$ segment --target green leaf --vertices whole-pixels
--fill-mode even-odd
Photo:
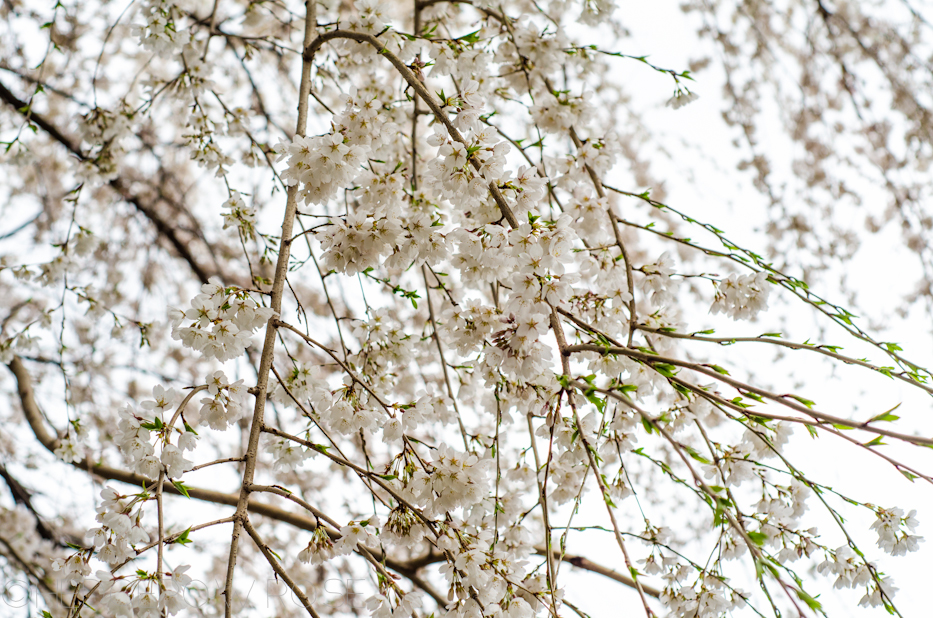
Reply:
[[[743,402],[743,398],[741,396],[737,396],[730,400],[731,403],[743,409],[751,407],[751,404],[747,404]]]
[[[154,429],[159,430],[164,429],[165,425],[161,419],[157,417],[156,416],[153,420],[152,425],[156,428]]]
[[[725,369],[718,365],[714,364],[709,364],[711,365],[706,365],[708,366],[718,373],[724,375],[730,375],[730,373]]]
[[[882,441],[882,436],[876,436],[874,439],[864,444],[864,446],[868,447],[879,446],[883,446],[887,444]]]
[[[192,542],[188,537],[191,529],[190,527],[184,531],[176,538],[174,542],[180,544],[184,546]]]
[[[713,520],[714,526],[719,526],[728,522],[728,519],[725,515],[725,510],[731,506],[731,502],[726,498],[715,496],[716,505]]]
[[[596,406],[599,412],[602,414],[605,408],[606,404],[606,400],[600,398],[595,395],[593,391],[589,391],[584,394],[588,401]]]
[[[604,501],[608,507],[617,508],[610,495],[608,491],[603,493]]]
[[[650,364],[657,372],[666,377],[670,378],[675,376],[677,368],[673,365],[668,363],[659,362],[655,363]]]
[[[681,383],[672,381],[670,384],[675,390],[683,395],[688,398],[692,395],[692,391]]]
[[[886,411],[870,419],[865,423],[880,422],[892,422],[897,420],[901,417],[890,413],[900,407],[901,403],[898,404]]]
[[[172,483],[173,485],[181,494],[190,499],[190,496],[188,492],[188,487],[184,485],[181,481],[177,481],[173,480]]]
[[[780,573],[767,557],[764,559],[755,561],[756,569],[756,576],[759,578],[766,572],[776,579],[780,580]]]
[[[471,44],[478,42],[480,39],[479,34],[482,30],[477,30],[460,37],[456,40]]]
[[[817,611],[822,612],[822,604],[813,597],[807,593],[802,590],[798,589],[795,592],[799,599],[805,602],[810,609]]]
[[[816,404],[812,401],[797,395],[793,394],[789,394],[785,395],[792,398],[796,400],[808,408],[811,408]]]
[[[767,541],[769,537],[765,534],[760,532],[748,531],[747,533],[750,540],[756,545],[762,548]]]
[[[712,463],[710,460],[703,456],[694,448],[690,446],[686,445],[682,445],[682,448],[694,459],[704,464],[708,465]]]
[[[644,428],[647,433],[649,434],[653,433],[653,427],[651,423],[647,418],[643,416],[641,419]]]

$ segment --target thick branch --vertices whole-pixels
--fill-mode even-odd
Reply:
[[[14,357],[9,366],[17,381],[19,395],[25,417],[35,436],[46,449],[53,453],[60,443],[58,438],[51,435],[46,428],[42,415],[34,397],[31,377],[19,357]],[[105,479],[114,480],[136,486],[153,486],[154,480],[139,474],[101,464],[95,464],[86,460],[71,463],[76,468]],[[276,507],[260,503],[251,503],[249,508],[251,512],[289,524],[301,529],[312,531],[316,528],[316,522],[311,518]],[[191,498],[224,505],[236,506],[238,501],[237,495],[195,487],[188,487],[187,491]],[[165,485],[164,492],[182,495],[173,485]]]
[[[225,581],[225,618],[232,618],[231,596],[241,526],[247,526],[248,532],[252,530],[248,521],[251,488],[259,453],[259,441],[264,421],[264,412],[268,389],[268,377],[273,364],[276,339],[276,322],[281,309],[288,269],[294,222],[297,210],[297,184],[288,188],[285,210],[282,223],[278,255],[271,293],[270,304],[274,314],[267,322],[256,387],[255,402],[245,456],[243,477],[235,514]],[[311,88],[311,60],[303,58],[302,65],[296,126],[296,135],[304,136],[306,132],[309,99]],[[315,0],[305,0],[306,11],[304,27],[304,47],[308,46],[316,29]],[[303,603],[313,617],[317,616],[305,597]],[[265,555],[266,550],[254,532],[250,532]]]
[[[564,562],[568,563],[575,567],[603,575],[627,586],[631,588],[636,588],[636,584],[633,579],[612,569],[596,563],[582,556],[562,554],[558,551],[553,552],[554,557],[560,559]],[[638,583],[641,587],[644,593],[656,598],[660,597],[661,591],[651,586],[649,586],[639,581]],[[545,552],[540,548],[536,548],[536,555],[545,555]]]
[[[31,492],[24,487],[19,481],[10,474],[6,467],[0,464],[0,475],[6,483],[9,488],[15,503],[21,504],[31,512],[36,520],[36,528],[41,537],[53,541],[58,540],[36,510],[31,501]]]
[[[118,177],[109,182],[110,186],[127,202],[131,204],[154,225],[158,233],[166,239],[173,248],[186,262],[201,282],[206,283],[212,274],[203,266],[198,261],[191,252],[187,242],[179,237],[176,230],[162,217],[157,213],[151,204],[146,204],[131,192],[125,181]],[[23,116],[27,120],[40,128],[55,141],[61,144],[79,159],[83,161],[89,160],[75,142],[42,116],[29,109],[26,103],[17,97],[0,82],[0,98]]]

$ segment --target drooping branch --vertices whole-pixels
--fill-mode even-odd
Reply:
[[[902,372],[895,372],[863,360],[841,354],[835,351],[837,346],[831,346],[815,344],[807,344],[790,341],[771,336],[763,335],[756,337],[714,337],[696,333],[682,333],[641,325],[635,325],[638,330],[664,337],[719,344],[723,347],[737,343],[764,343],[795,350],[804,350],[823,355],[846,364],[855,365],[866,368],[892,378],[898,379],[933,395],[933,387],[905,376]]]
[[[572,397],[570,401],[574,422],[579,430],[579,436],[587,456],[589,464],[599,488],[609,518],[611,523],[615,539],[622,553],[626,568],[633,576],[633,582],[641,600],[647,618],[652,618],[654,614],[646,599],[644,590],[640,582],[635,576],[637,572],[634,566],[619,528],[604,479],[599,468],[594,454],[596,450],[590,443],[583,430],[575,403]],[[564,378],[569,381],[572,377],[569,362],[569,355],[563,353],[568,347],[561,323],[556,310],[552,309],[550,316],[550,322],[555,335],[558,348],[560,352]]]
[[[453,124],[434,97],[414,74],[409,67],[383,45],[377,37],[368,34],[337,29],[320,35],[311,43],[305,46],[304,58],[306,62],[313,62],[314,54],[328,41],[338,39],[346,39],[369,44],[381,55],[387,58],[418,96],[428,105],[438,122],[442,123],[448,132],[451,138],[468,147],[470,145]],[[487,186],[489,191],[504,217],[512,228],[517,228],[519,223],[502,193],[494,181],[490,181]],[[470,161],[476,172],[480,171],[481,165],[474,157],[470,157]]]
[[[28,424],[39,442],[52,453],[59,446],[59,440],[51,435],[46,428],[41,412],[35,400],[31,377],[20,359],[16,356],[8,366],[16,378],[21,405]],[[317,521],[313,518],[264,503],[251,500],[248,506],[249,512],[308,531],[314,531],[318,526]],[[136,486],[151,486],[155,481],[144,476],[102,464],[94,464],[84,460],[72,463],[74,467],[104,479],[117,481]],[[393,559],[376,550],[370,550],[391,569],[406,577],[415,576],[420,569],[445,559],[441,553],[431,552],[420,558],[403,561]],[[633,581],[624,575],[582,556],[561,553],[560,558],[575,567],[602,575],[627,586],[634,587]],[[193,486],[185,486],[190,498],[224,506],[237,506],[240,496]],[[171,484],[167,484],[163,489],[167,493],[182,496],[181,492]],[[642,585],[645,592],[656,597],[661,593],[650,587]],[[547,554],[541,547],[535,550],[541,557]],[[265,491],[269,488],[254,486],[252,491]]]
[[[594,344],[568,345],[561,353],[568,356],[578,352],[595,352],[603,354],[621,354],[648,365],[667,364],[689,369],[708,376],[725,383],[742,392],[751,393],[792,409],[819,421],[867,431],[919,445],[933,446],[933,438],[914,436],[892,431],[870,424],[871,420],[859,423],[851,420],[823,413],[797,402],[798,398],[790,394],[780,395],[735,379],[705,364],[685,361],[675,358],[651,354],[625,347],[605,346]]]
[[[118,177],[109,181],[109,185],[120,195],[123,200],[132,205],[152,223],[156,230],[188,265],[202,283],[207,283],[210,277],[216,274],[200,263],[191,250],[188,243],[168,221],[158,213],[155,205],[144,201],[132,192],[124,179]],[[31,110],[26,103],[17,97],[0,82],[0,98],[28,121],[39,127],[51,138],[63,146],[72,154],[82,161],[88,160],[75,141],[67,136],[52,123],[39,114]]]

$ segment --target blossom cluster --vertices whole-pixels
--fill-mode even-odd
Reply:
[[[747,594],[738,589],[730,589],[722,578],[711,575],[704,577],[691,586],[679,585],[679,581],[686,575],[685,569],[672,569],[665,574],[668,585],[662,592],[661,599],[673,618],[718,618],[734,610],[744,608]]]
[[[200,401],[202,405],[197,413],[189,412],[186,421],[192,426],[196,426],[202,421],[206,422],[210,428],[222,431],[233,425],[244,415],[245,407],[246,389],[243,378],[231,383],[223,372],[219,370],[207,377],[207,397],[203,397]]]
[[[762,310],[766,309],[771,289],[766,272],[761,271],[744,275],[730,275],[719,282],[716,295],[711,310],[713,314],[723,313],[736,320],[743,320],[755,318]]]
[[[915,551],[919,548],[919,543],[923,541],[923,537],[913,534],[918,524],[916,517],[916,510],[912,510],[905,516],[902,509],[896,507],[891,509],[879,508],[876,512],[877,518],[870,528],[878,533],[877,545],[882,548],[885,552],[894,556],[902,555]]]
[[[79,125],[82,141],[90,146],[90,151],[86,152],[79,173],[81,179],[98,183],[109,182],[118,176],[118,170],[124,151],[123,141],[132,133],[133,110],[122,108],[114,111],[96,108],[83,116]]]
[[[97,509],[97,521],[100,525],[87,531],[91,546],[54,561],[52,566],[74,585],[85,584],[93,587],[102,595],[100,606],[115,616],[146,618],[156,618],[166,612],[173,616],[185,607],[184,591],[192,580],[186,573],[190,566],[180,564],[170,573],[159,574],[158,580],[139,570],[135,576],[113,575],[121,566],[137,557],[137,545],[150,544],[150,534],[142,527],[143,508],[152,497],[145,492],[132,495],[123,495],[107,485],[100,492],[101,502]],[[92,554],[95,559],[107,564],[110,570],[98,570],[92,578],[90,562]]]
[[[161,56],[170,56],[180,51],[190,40],[189,30],[179,27],[180,13],[175,3],[170,0],[147,0],[143,5],[140,11],[145,22],[134,26],[134,35],[139,37],[144,48]]]
[[[725,561],[774,566],[784,588],[801,584],[789,564],[808,561],[842,588],[864,588],[863,605],[887,605],[895,588],[853,543],[833,550],[805,520],[813,492],[826,493],[783,459],[799,417],[772,422],[758,388],[695,383],[698,376],[730,376],[727,369],[685,353],[684,344],[727,340],[686,335],[695,317],[680,312],[688,293],[735,320],[753,320],[767,309],[776,276],[750,262],[748,274],[689,274],[687,253],[697,248],[673,228],[641,243],[642,233],[675,220],[670,209],[638,188],[656,185],[635,153],[638,137],[605,129],[617,119],[603,107],[609,85],[596,58],[604,50],[572,41],[566,15],[590,24],[609,18],[613,6],[606,0],[560,3],[512,17],[515,5],[417,3],[413,35],[391,28],[395,9],[375,0],[318,3],[305,37],[324,36],[311,70],[313,97],[300,102],[303,126],[311,109],[312,136],[280,130],[280,101],[263,97],[267,76],[216,71],[222,38],[242,68],[274,51],[299,49],[295,17],[278,3],[251,2],[237,21],[222,6],[207,19],[185,0],[144,0],[133,31],[160,68],[144,71],[145,104],[94,108],[81,118],[79,180],[110,182],[130,194],[142,180],[122,181],[130,149],[153,140],[145,116],[171,94],[181,130],[170,138],[195,164],[216,173],[222,211],[201,229],[200,212],[179,228],[199,243],[222,227],[236,230],[210,246],[218,271],[263,282],[275,237],[260,232],[258,190],[285,185],[301,236],[281,238],[270,308],[263,293],[210,279],[185,309],[168,310],[173,350],[147,349],[175,370],[208,376],[189,391],[156,385],[149,400],[123,406],[106,432],[130,471],[185,494],[180,478],[194,468],[243,462],[239,499],[298,488],[312,513],[287,512],[289,523],[307,517],[273,565],[356,574],[348,555],[360,553],[377,572],[366,610],[375,618],[409,618],[422,613],[421,579],[385,573],[416,574],[424,559],[438,565],[429,578],[446,585],[435,613],[441,618],[522,618],[566,612],[560,556],[578,566],[589,564],[566,555],[569,531],[592,526],[572,520],[592,491],[608,510],[616,541],[630,544],[632,574],[663,581],[660,599],[671,617],[720,618],[752,602],[724,576]],[[53,567],[74,587],[98,585],[99,607],[115,616],[158,616],[180,612],[189,567],[163,568],[163,549],[187,533],[163,529],[163,501],[148,483],[137,495],[104,488],[88,547],[59,556]],[[71,276],[81,258],[106,249],[78,224],[52,259],[10,267],[22,281],[84,294]],[[895,557],[919,549],[916,513],[861,504],[874,512],[878,547]],[[199,430],[227,431],[244,419],[247,392],[272,397],[264,421],[245,433],[209,434],[219,459],[194,465]],[[89,425],[70,411],[54,453],[66,463],[93,462]],[[683,523],[664,510],[651,524],[663,480],[708,511]],[[42,346],[27,326],[0,342],[0,361]],[[682,532],[695,532],[715,547],[705,565],[688,560]],[[646,524],[641,534],[621,527],[614,515],[623,503]],[[158,545],[158,569],[134,562],[135,576],[119,570],[145,550]],[[262,327],[269,328],[260,364],[244,354]],[[248,391],[243,369],[254,364],[269,372]],[[171,211],[171,192],[160,184],[153,212]],[[270,551],[284,540],[281,527],[260,530]],[[698,98],[680,86],[668,105],[676,109]],[[143,526],[144,510],[157,501],[159,528]],[[245,268],[223,263],[232,248],[246,253]],[[302,276],[307,263],[319,265],[310,285]],[[278,507],[269,507],[261,527],[273,526]],[[251,515],[239,510],[232,522],[239,531]],[[112,271],[105,283],[117,290],[122,274]],[[247,89],[254,101],[226,104]],[[297,315],[307,335],[284,323]],[[280,169],[259,169],[272,153]],[[50,310],[30,321],[48,327]],[[714,293],[690,283],[712,279]],[[108,566],[91,577],[93,559]],[[71,340],[60,334],[60,357]],[[311,332],[333,318],[329,332]],[[175,224],[158,219],[159,233]]]
[[[886,598],[889,603],[897,589],[890,578],[877,575],[877,569],[875,565],[859,558],[848,545],[844,545],[828,553],[828,557],[816,567],[818,572],[835,576],[834,589],[866,587],[868,590],[861,600],[858,605],[876,607],[884,604]]]
[[[298,557],[301,562],[314,565],[324,563],[336,556],[345,556],[357,550],[360,545],[364,547],[377,543],[375,533],[380,527],[381,523],[376,515],[369,519],[359,522],[351,522],[345,526],[342,526],[334,536],[336,540],[332,539],[330,534],[321,526],[317,527],[312,533],[312,538],[306,547],[298,553]]]
[[[142,502],[134,501],[126,502],[125,497],[109,487],[105,487],[100,494],[102,501],[98,507],[97,520],[101,525],[88,531],[87,535],[96,549],[96,558],[108,564],[112,568],[136,555],[134,545],[151,541],[149,535],[140,524],[142,513]]]
[[[303,137],[297,135],[292,143],[284,142],[275,147],[279,160],[287,161],[287,168],[282,174],[283,180],[291,185],[299,185],[299,199],[306,204],[322,204],[331,199],[337,191],[353,182],[362,171],[362,165],[374,150],[393,133],[393,127],[386,124],[379,112],[382,105],[379,99],[352,92],[343,97],[343,112],[334,118],[332,132],[321,136]]]
[[[442,443],[430,464],[430,470],[418,469],[412,477],[406,487],[415,504],[423,505],[427,516],[432,517],[436,514],[452,511],[458,508],[479,503],[481,499],[487,495],[489,488],[489,474],[492,460],[456,451]]]
[[[201,286],[201,293],[192,299],[190,308],[186,310],[174,309],[169,310],[173,338],[182,342],[184,346],[199,351],[206,359],[214,358],[222,362],[240,356],[251,343],[253,331],[267,323],[276,314],[271,308],[259,306],[248,293],[233,287],[224,287],[217,278]]]
[[[223,208],[230,210],[223,213],[224,225],[224,229],[231,227],[238,228],[246,239],[253,239],[256,235],[256,221],[257,211],[254,206],[247,206],[239,192],[240,191],[232,191],[228,200],[223,204]]]
[[[119,420],[114,438],[123,453],[135,470],[149,478],[156,478],[163,469],[168,477],[177,478],[192,467],[193,463],[184,457],[184,450],[193,450],[196,445],[196,437],[192,431],[182,432],[177,445],[171,444],[171,428],[170,424],[172,409],[182,399],[174,389],[166,389],[158,385],[153,388],[153,400],[144,401],[136,411],[128,404],[124,405],[119,412]],[[161,453],[156,457],[156,444],[161,444]]]

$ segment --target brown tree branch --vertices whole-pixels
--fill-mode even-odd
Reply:
[[[156,212],[154,205],[145,203],[131,191],[124,180],[118,177],[108,183],[119,194],[124,201],[131,204],[152,223],[158,233],[165,238],[175,251],[182,257],[202,283],[206,283],[213,274],[197,260],[186,243],[166,220]],[[26,103],[17,97],[0,82],[0,98],[18,112],[27,120],[40,128],[55,141],[62,145],[80,160],[84,161],[88,160],[75,141],[68,137],[53,124],[42,116],[29,109]]]
[[[624,347],[604,346],[593,344],[569,345],[561,351],[564,356],[580,352],[597,352],[603,354],[620,354],[634,359],[650,366],[657,363],[677,366],[689,369],[708,376],[725,383],[742,392],[750,393],[778,403],[819,421],[867,431],[919,445],[933,446],[933,438],[909,435],[884,429],[870,424],[871,421],[860,422],[819,412],[796,401],[797,397],[791,394],[777,394],[740,381],[713,369],[711,365],[689,362],[674,358],[650,354]]]
[[[61,442],[47,430],[34,394],[31,376],[19,357],[15,357],[8,366],[17,381],[18,392],[24,415],[35,437],[48,451],[53,452]],[[248,511],[307,531],[314,531],[318,524],[314,518],[260,502],[249,501]],[[142,475],[105,465],[81,460],[70,465],[100,478],[117,481],[136,486],[151,486],[155,481]],[[423,556],[406,561],[395,560],[377,551],[372,551],[376,558],[384,561],[387,567],[410,579],[422,568],[444,560],[444,556],[436,551],[428,552]],[[582,556],[565,554],[560,556],[563,561],[579,568],[603,575],[629,587],[635,587],[631,579],[607,567],[598,564]],[[200,488],[195,486],[187,486],[187,492],[191,498],[220,505],[237,506],[239,499],[238,495]],[[183,495],[171,483],[164,487],[166,494]],[[643,585],[644,592],[657,597],[661,592]],[[546,550],[536,547],[538,555],[546,556]]]

